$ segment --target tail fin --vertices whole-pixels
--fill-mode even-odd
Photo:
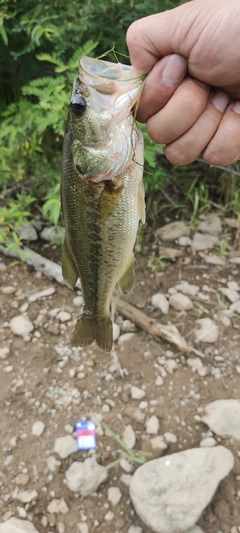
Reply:
[[[74,331],[72,343],[73,346],[86,346],[90,344],[95,340],[100,348],[105,351],[111,351],[113,342],[112,323],[110,317],[98,318],[94,317],[90,317],[83,313],[78,320]]]

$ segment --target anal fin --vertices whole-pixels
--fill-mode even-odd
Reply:
[[[63,245],[62,256],[62,273],[64,281],[67,286],[72,289],[75,287],[78,277],[78,275],[76,267],[70,255],[67,244],[66,239],[65,240]]]

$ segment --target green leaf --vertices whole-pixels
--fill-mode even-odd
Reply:
[[[8,44],[8,37],[5,29],[3,25],[0,25],[0,34],[5,45],[7,46]]]

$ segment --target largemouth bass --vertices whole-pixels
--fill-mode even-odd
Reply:
[[[131,79],[132,68],[129,66],[83,57],[80,61],[79,75],[74,82],[63,149],[61,196],[66,232],[62,258],[63,277],[67,286],[72,289],[80,277],[84,302],[81,315],[77,322],[73,336],[72,346],[87,346],[95,340],[101,349],[110,351],[113,343],[112,326],[109,309],[114,288],[118,284],[122,293],[127,293],[132,289],[134,282],[134,260],[133,251],[140,219],[144,222],[145,214],[144,192],[142,183],[143,165],[143,142],[142,135],[130,111],[139,97],[142,85],[142,79]]]

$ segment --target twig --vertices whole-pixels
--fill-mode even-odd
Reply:
[[[196,354],[196,350],[192,346],[188,344],[185,340],[180,334],[177,328],[173,325],[169,324],[167,325],[157,322],[156,319],[149,317],[139,310],[132,305],[125,301],[119,300],[117,307],[118,311],[126,317],[131,320],[137,325],[147,332],[155,337],[161,338],[175,345],[180,351],[185,353],[189,357],[194,357]],[[205,356],[198,351],[198,355]]]
[[[26,247],[21,248],[16,245],[13,249],[8,250],[7,248],[0,244],[0,252],[9,257],[13,257],[25,262],[29,265],[33,267],[38,271],[42,272],[46,277],[54,279],[61,284],[65,284],[62,276],[62,270],[61,266],[54,262],[44,257],[30,249]]]

